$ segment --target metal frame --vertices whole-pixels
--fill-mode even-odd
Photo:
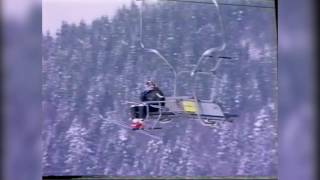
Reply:
[[[213,102],[203,101],[190,97],[180,96],[182,97],[170,97],[170,100],[160,101],[150,101],[139,103],[133,103],[138,105],[142,104],[146,106],[146,116],[145,121],[148,121],[152,119],[156,119],[155,120],[151,127],[153,130],[160,121],[161,123],[161,118],[165,117],[164,112],[165,112],[163,107],[162,109],[161,103],[166,103],[174,101],[177,102],[177,100],[183,101],[184,100],[194,101],[197,109],[196,113],[189,113],[185,111],[181,110],[182,111],[172,111],[169,109],[167,111],[173,113],[173,115],[166,115],[169,116],[177,116],[189,118],[193,118],[196,115],[201,122],[201,124],[210,126],[216,122],[216,121],[225,122],[233,122],[227,119],[233,117],[237,117],[237,115],[229,114],[225,114],[219,105]],[[202,110],[201,105],[200,107],[201,102],[208,103],[216,104],[220,109],[223,114],[223,116],[217,115],[218,116],[212,115],[206,115],[202,114]],[[154,115],[151,114],[150,109],[151,104],[156,104],[154,103],[158,103],[159,109],[159,111]],[[210,123],[206,122],[206,120],[211,121]],[[169,108],[168,107],[165,106],[165,108]]]
[[[227,57],[218,57],[217,62],[211,72],[205,72],[199,71],[199,66],[205,59],[213,57],[212,53],[217,57],[215,53],[219,53],[223,51],[226,46],[224,32],[224,27],[222,21],[218,4],[215,0],[211,0],[216,9],[219,16],[219,24],[221,28],[221,34],[222,42],[219,46],[210,48],[204,51],[193,68],[190,73],[192,85],[193,85],[192,90],[193,98],[184,98],[189,100],[194,101],[197,110],[196,113],[197,118],[202,124],[204,120],[202,114],[202,110],[200,105],[200,101],[197,96],[195,83],[197,74],[201,74],[201,73],[213,75],[214,76],[213,72],[215,72],[219,67],[222,59]],[[180,73],[187,72],[185,71],[177,72],[175,68],[169,62],[158,50],[150,48],[146,48],[143,42],[143,8],[145,4],[145,0],[138,0],[142,2],[141,3],[140,12],[139,11],[140,19],[139,23],[140,47],[146,52],[153,53],[163,61],[172,71],[174,75],[173,92],[173,97],[169,97],[173,100],[181,99],[181,97],[177,97],[177,78]],[[152,126],[153,129],[160,121],[163,116],[163,108],[161,108],[161,102],[168,102],[168,100],[164,101],[155,101],[141,102],[147,106],[146,111],[147,114],[145,120],[151,119],[150,112],[149,104],[159,103],[159,110],[159,114],[158,114],[155,122]],[[183,111],[181,112],[173,112],[175,113],[187,115],[193,115],[187,113]],[[218,105],[222,113],[224,113],[219,105]],[[209,99],[214,103],[212,97]],[[142,103],[133,103],[136,104],[140,104]],[[224,115],[223,118],[227,118]]]

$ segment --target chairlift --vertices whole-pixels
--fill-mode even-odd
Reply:
[[[216,78],[215,73],[219,68],[222,61],[229,60],[233,60],[233,58],[228,56],[218,56],[225,50],[225,41],[223,40],[221,45],[217,47],[212,47],[204,51],[191,71],[182,71],[178,72],[167,59],[166,57],[162,55],[160,51],[156,49],[146,47],[142,40],[143,32],[142,28],[143,26],[143,7],[146,0],[138,0],[141,1],[140,14],[140,48],[146,53],[151,53],[155,55],[169,67],[173,74],[173,96],[166,97],[165,101],[130,102],[126,102],[128,109],[133,107],[142,106],[143,111],[138,112],[140,117],[144,117],[144,122],[149,124],[151,121],[151,126],[147,129],[143,128],[142,130],[145,131],[162,128],[157,127],[158,124],[171,123],[179,119],[183,119],[198,120],[203,126],[214,127],[217,122],[233,122],[233,119],[239,115],[226,113],[221,106],[212,99],[207,100],[199,99],[197,94],[195,85],[189,89],[192,91],[192,96],[177,96],[177,77],[184,73],[189,73],[192,82],[196,82],[196,77],[201,74],[206,74]],[[217,60],[214,67],[210,71],[206,72],[200,70],[200,63],[209,59]],[[149,107],[157,108],[157,112],[151,112]],[[213,4],[219,10],[215,0],[212,0]],[[219,17],[220,26],[223,27],[221,17]],[[129,127],[128,123],[126,127]]]

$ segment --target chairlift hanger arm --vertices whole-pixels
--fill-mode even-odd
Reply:
[[[142,35],[143,37],[143,18],[142,20],[143,12],[143,6],[145,2],[145,0],[138,0],[143,2],[140,8],[140,44],[141,48],[148,52],[155,54],[157,56],[163,61],[167,64],[174,74],[174,80],[173,95],[176,96],[177,73],[175,69],[169,62],[158,50],[149,48],[145,48],[145,46],[143,42]]]
[[[139,0],[142,1],[142,5],[140,8],[140,44],[141,48],[146,50],[147,51],[155,54],[156,55],[168,65],[173,72],[174,74],[174,90],[173,95],[176,96],[177,78],[177,73],[175,69],[168,61],[158,50],[154,49],[146,49],[143,43],[143,38],[142,40],[143,32],[143,18],[142,20],[143,12],[143,6],[145,2],[145,0]],[[197,64],[194,69],[191,73],[191,76],[194,77],[194,75],[203,59],[207,58],[205,57],[215,52],[219,52],[225,49],[226,46],[224,36],[224,29],[221,16],[219,15],[219,21],[221,29],[222,38],[222,42],[223,42],[220,46],[211,48],[206,50],[201,56],[198,61]],[[210,0],[213,1],[209,4],[213,4],[217,8],[218,14],[220,14],[218,4],[216,0]],[[218,61],[215,68],[216,69],[217,69],[220,62]]]
[[[174,74],[174,83],[173,96],[176,96],[176,85],[177,77],[177,73],[175,69],[169,62],[158,50],[154,49],[144,49],[148,52],[154,53],[155,54],[162,60],[167,64]]]

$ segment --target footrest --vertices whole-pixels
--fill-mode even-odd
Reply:
[[[175,113],[171,112],[162,112],[161,115],[175,115]],[[151,112],[149,114],[152,116],[158,115],[157,116],[161,114],[158,112]]]

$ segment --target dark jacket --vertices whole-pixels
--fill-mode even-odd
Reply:
[[[155,88],[152,90],[147,90],[142,92],[140,98],[141,101],[143,102],[147,101],[165,101],[165,98],[163,93],[159,88]],[[162,106],[166,105],[164,104],[166,103],[162,102],[160,105]],[[152,103],[151,105],[158,105],[160,104],[156,103]]]

